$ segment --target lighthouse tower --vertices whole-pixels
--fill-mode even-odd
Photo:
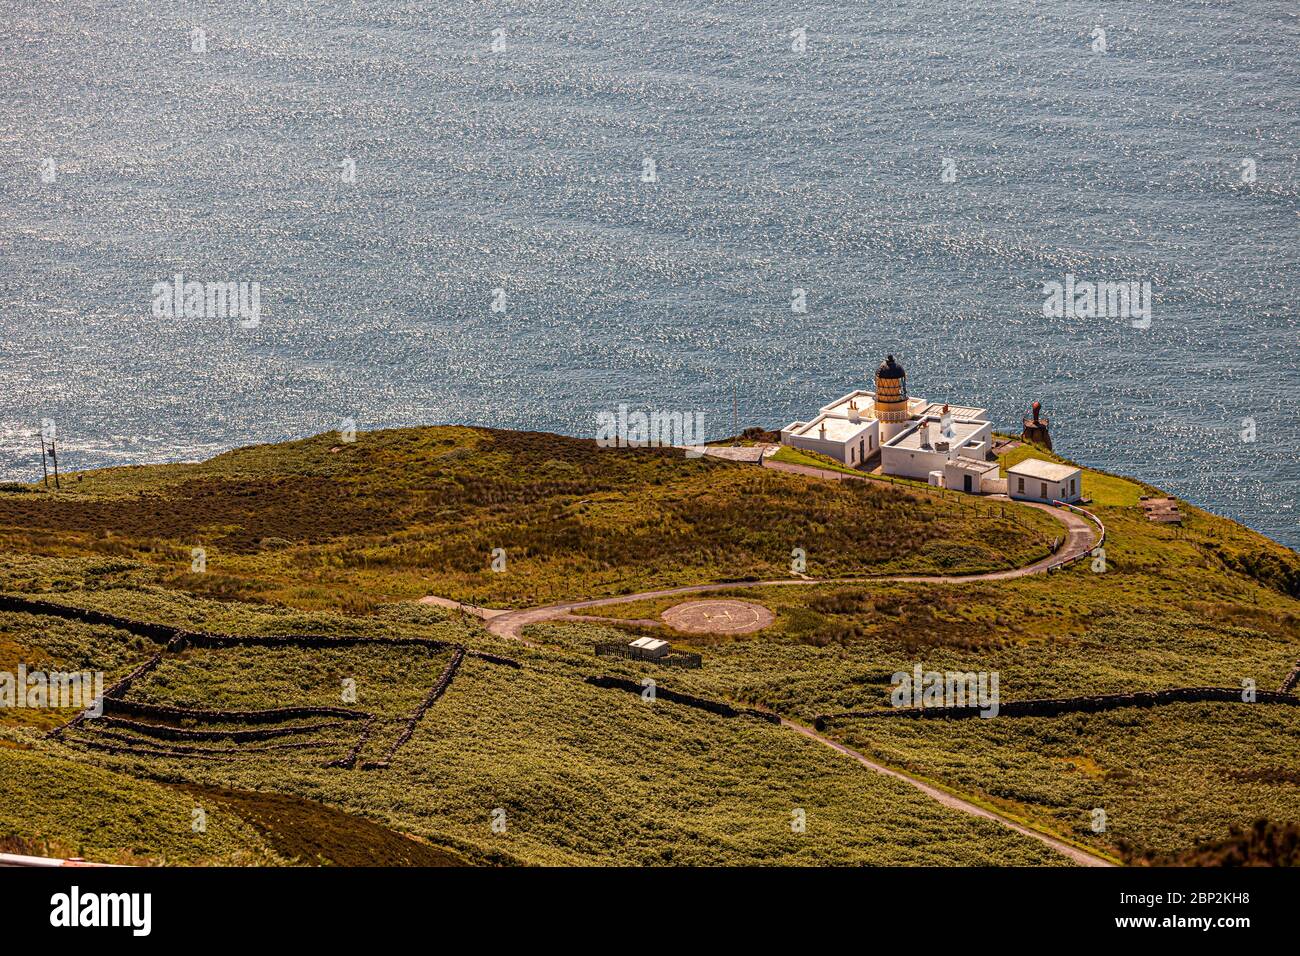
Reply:
[[[888,355],[885,361],[876,372],[875,381],[875,414],[880,423],[880,440],[882,444],[890,440],[905,429],[910,421],[908,398],[906,388],[906,372],[895,360],[893,355]]]

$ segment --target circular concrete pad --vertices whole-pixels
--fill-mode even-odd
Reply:
[[[673,606],[662,613],[661,617],[668,626],[678,631],[689,633],[730,634],[742,634],[759,630],[771,624],[774,618],[773,613],[765,607],[755,603],[733,600],[702,600],[686,602]]]

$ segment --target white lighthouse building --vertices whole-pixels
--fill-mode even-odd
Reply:
[[[1015,475],[1015,489],[1009,489],[1007,479],[999,477],[999,464],[992,450],[992,425],[984,408],[951,405],[909,396],[904,368],[890,354],[875,372],[875,391],[856,390],[821,408],[810,421],[794,421],[781,430],[782,444],[817,452],[853,468],[913,479],[972,493],[1012,493],[1012,497],[1073,501],[1080,498],[1080,469],[1031,459],[1016,468],[1034,477],[1020,490],[1021,475]]]

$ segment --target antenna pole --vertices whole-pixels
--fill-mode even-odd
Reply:
[[[58,464],[55,443],[55,438],[52,437],[50,444],[50,456],[53,462],[55,483],[56,490],[60,489],[60,484],[58,470]]]
[[[41,455],[44,488],[48,488],[49,481],[48,468],[46,460],[46,448],[42,431],[38,430],[37,435],[42,446]]]

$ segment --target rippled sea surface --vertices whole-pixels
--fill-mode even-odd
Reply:
[[[1045,402],[1058,450],[1084,463],[1141,477],[1297,547],[1300,482],[1300,281],[1297,277],[1300,27],[1294,2],[937,2],[807,3],[590,0],[537,3],[286,2],[0,3],[0,478],[39,478],[39,421],[57,421],[65,469],[183,459],[338,428],[455,422],[594,435],[593,413],[619,405],[703,411],[709,436],[731,433],[733,391],[742,424],[784,425],[867,380],[886,351],[901,358],[914,394],[989,407],[1000,427],[1013,429],[1033,398]],[[1069,273],[1088,280],[1151,280],[1155,297],[1150,329],[1121,318],[1044,318],[1042,283]],[[152,316],[152,285],[179,272],[191,279],[260,282],[262,324]],[[806,289],[807,313],[791,312],[792,289]],[[491,311],[495,288],[506,290],[506,313]],[[204,30],[206,53],[191,50],[193,28]],[[792,31],[804,27],[807,51],[792,50]],[[356,160],[356,182],[343,182],[343,159]],[[659,181],[641,182],[647,157]]]

